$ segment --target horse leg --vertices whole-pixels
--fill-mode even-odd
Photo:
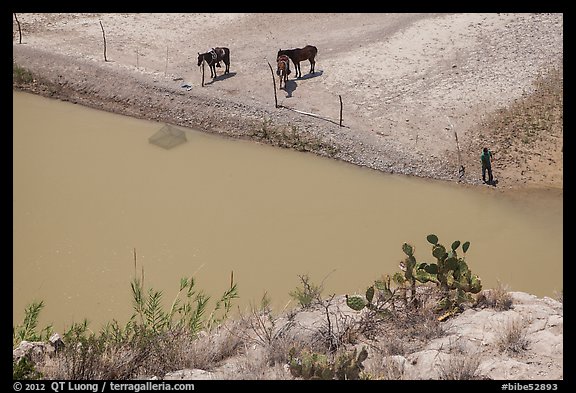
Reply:
[[[302,77],[301,76],[300,65],[299,61],[298,63],[295,63],[296,74],[296,78]]]
[[[225,61],[226,67],[225,74],[228,74],[229,72],[230,63],[229,59],[226,63]]]
[[[310,72],[308,73],[314,73],[315,71],[314,72],[315,65],[315,61],[311,59],[310,62],[310,66],[311,64]]]

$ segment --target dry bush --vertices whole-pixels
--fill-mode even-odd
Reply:
[[[124,343],[120,344],[114,343],[107,344],[101,337],[92,336],[76,341],[68,342],[66,346],[53,360],[52,365],[45,373],[46,379],[81,380],[126,379],[136,373],[137,364],[141,362],[148,354],[144,352],[145,346],[134,345],[134,343]]]
[[[563,290],[559,290],[561,291],[554,291],[554,299],[560,302],[561,303],[563,303]]]
[[[288,333],[277,336],[269,345],[264,348],[264,359],[268,365],[273,366],[287,364],[290,358],[289,351],[293,349],[298,352],[304,349],[313,349],[317,351],[321,351],[325,350],[322,346],[309,337],[298,334],[298,332],[293,331]]]
[[[279,326],[278,320],[272,316],[269,310],[261,311],[252,311],[251,315],[242,317],[242,328],[236,329],[234,333],[240,336],[244,341],[262,349],[262,359],[267,365],[272,366],[286,364],[289,359],[289,353],[292,348],[298,352],[303,349],[311,349],[317,352],[326,352],[325,340],[322,332],[322,328],[314,331],[313,334],[303,334],[301,330],[305,327],[294,328],[295,324],[291,319]]]
[[[259,380],[279,380],[294,379],[284,365],[285,364],[278,364],[270,365],[265,355],[255,353],[251,353],[238,361],[235,371],[231,371],[223,375],[223,379]]]
[[[353,330],[359,334],[362,338],[370,341],[377,340],[383,344],[381,350],[387,355],[402,355],[416,351],[425,346],[430,340],[440,337],[444,334],[444,329],[438,318],[437,304],[442,295],[437,287],[424,285],[417,288],[415,302],[407,302],[401,293],[387,308],[375,310],[367,309],[362,310],[359,321],[356,321]]]
[[[236,355],[242,351],[246,343],[240,334],[236,334],[236,331],[243,328],[241,321],[237,321],[229,320],[211,333],[202,335],[188,344],[186,349],[187,355],[187,368],[196,368],[204,370],[210,370],[214,368],[226,359]]]
[[[526,329],[526,323],[521,319],[514,319],[508,321],[504,326],[497,338],[497,345],[500,352],[506,352],[510,354],[517,354],[528,348],[529,343],[526,337],[527,332]]]
[[[320,138],[308,133],[304,132],[294,125],[288,125],[286,126],[273,124],[272,119],[267,119],[262,122],[261,127],[257,127],[248,135],[252,138],[263,141],[276,146],[293,149],[299,151],[319,151],[325,154],[329,157],[333,157],[339,153],[339,148],[334,146],[330,143],[325,141]]]
[[[264,359],[268,365],[272,366],[280,364],[286,364],[290,358],[289,354],[291,350],[297,353],[304,349],[318,353],[327,354],[332,353],[351,342],[354,336],[351,332],[355,327],[355,321],[349,316],[341,312],[339,308],[334,306],[334,295],[325,300],[316,295],[314,303],[307,307],[310,312],[320,312],[323,317],[318,327],[311,327],[301,325],[297,326],[293,319],[295,314],[288,314],[281,320],[273,316],[271,311],[265,304],[258,309],[252,308],[250,314],[240,316],[243,329],[236,329],[235,333],[241,336],[243,340],[264,350]]]
[[[70,342],[45,368],[45,375],[47,379],[83,380],[90,379],[98,380],[107,379],[128,379],[146,375],[161,377],[170,371],[181,368],[185,368],[189,363],[188,345],[195,339],[188,333],[181,330],[174,330],[155,335],[136,335],[121,342],[109,341],[106,336],[90,336]]]
[[[440,380],[472,380],[481,379],[481,377],[477,374],[481,359],[481,353],[476,349],[469,349],[469,343],[458,338],[455,340],[449,339],[448,350],[448,359],[438,365],[439,377]]]
[[[155,376],[160,378],[170,371],[187,368],[196,368],[207,370],[214,368],[223,360],[237,354],[243,343],[237,336],[232,335],[224,329],[217,329],[210,335],[193,336],[188,332],[181,330],[174,330],[155,335],[137,335],[124,342],[108,342],[104,336],[98,337],[92,336],[67,346],[45,369],[46,379],[84,380],[88,379],[99,380],[105,379],[110,380],[129,379],[147,376]]]
[[[480,357],[476,354],[454,353],[456,354],[450,354],[447,361],[439,365],[439,379],[444,380],[473,380],[481,378],[477,374],[480,363]]]
[[[424,287],[417,293],[418,307],[413,307],[399,308],[388,317],[382,320],[375,326],[373,334],[385,340],[387,347],[385,348],[387,355],[401,355],[416,351],[421,348],[431,340],[442,336],[444,332],[441,322],[438,321],[438,316],[435,310],[440,294],[436,287]]]
[[[510,295],[508,286],[498,281],[496,287],[492,289],[483,291],[478,297],[476,305],[480,307],[489,307],[494,309],[498,311],[505,311],[511,309],[513,304],[512,296]]]
[[[325,351],[333,353],[349,344],[356,344],[358,335],[358,324],[356,320],[350,316],[345,314],[340,311],[339,307],[331,308],[333,306],[334,294],[330,298],[323,300],[319,307],[322,310],[324,317],[322,324],[315,334],[315,338],[318,343],[325,347]]]
[[[371,361],[366,366],[364,371],[365,375],[369,377],[368,379],[387,380],[400,380],[404,379],[404,372],[405,374],[404,364],[400,359],[389,352],[389,347],[380,348],[378,347],[373,347],[369,356]]]

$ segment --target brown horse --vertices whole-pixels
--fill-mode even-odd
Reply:
[[[286,83],[288,79],[288,76],[291,72],[289,67],[289,63],[290,61],[287,55],[282,55],[278,57],[277,62],[277,74],[279,77],[279,86],[280,90],[282,87],[282,81],[284,81],[284,86],[286,89]]]
[[[291,59],[294,64],[296,72],[296,78],[301,77],[300,64],[301,61],[309,60],[311,67],[309,73],[314,73],[315,61],[315,57],[318,51],[316,47],[311,45],[308,45],[303,48],[299,48],[283,50],[279,49],[277,56],[286,55]]]
[[[210,50],[210,51],[202,54],[198,53],[198,66],[200,66],[204,60],[207,62],[210,68],[212,78],[216,78],[216,71],[215,67],[221,67],[220,61],[224,61],[226,66],[224,74],[229,74],[230,58],[230,52],[229,48],[223,47],[217,47]]]

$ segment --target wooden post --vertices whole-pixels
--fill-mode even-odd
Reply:
[[[102,30],[104,45],[104,59],[106,63],[108,61],[106,55],[106,43],[105,32],[101,21],[99,21]]]
[[[275,107],[278,108],[277,95],[276,91],[276,87],[274,73],[272,67],[269,62],[267,62],[271,71],[273,82],[274,93],[275,103]]]
[[[340,120],[339,124],[341,128],[342,126],[342,117],[343,107],[341,95],[339,95],[340,103]]]
[[[19,44],[22,44],[22,36],[20,23],[17,17],[16,13],[14,13],[14,16],[17,23],[19,35]]]
[[[457,133],[454,129],[455,140],[456,138],[457,150],[459,166],[459,177],[462,178],[463,178],[465,173],[465,169],[463,165],[462,164],[461,156],[459,148],[459,145]]]
[[[459,169],[459,176],[461,180],[464,177],[465,173],[465,168],[462,164],[461,156],[459,146],[458,138],[456,130],[454,130],[454,127],[450,120],[450,118],[446,115],[448,121],[450,125],[450,127],[454,132],[456,142],[458,159]]]

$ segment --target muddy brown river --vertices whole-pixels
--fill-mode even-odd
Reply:
[[[553,297],[563,289],[563,190],[504,193],[489,187],[471,187],[398,175],[385,174],[308,154],[186,130],[187,142],[167,151],[147,141],[163,124],[116,115],[20,92],[13,92],[13,313],[14,323],[21,323],[26,305],[37,299],[45,302],[39,326],[52,323],[57,332],[87,317],[93,329],[114,319],[125,322],[133,312],[130,283],[134,275],[134,249],[136,253],[138,275],[143,267],[147,286],[163,291],[166,308],[176,295],[181,277],[195,276],[198,288],[212,296],[211,304],[228,287],[232,271],[240,297],[234,304],[236,310],[246,311],[266,293],[276,311],[296,304],[288,294],[301,284],[298,275],[308,275],[313,283],[324,282],[324,295],[363,292],[368,285],[383,274],[396,272],[403,257],[402,242],[414,244],[418,261],[433,262],[426,234],[435,233],[446,246],[456,240],[472,242],[465,259],[474,273],[480,276],[485,288],[494,287],[499,280],[512,290]]]

